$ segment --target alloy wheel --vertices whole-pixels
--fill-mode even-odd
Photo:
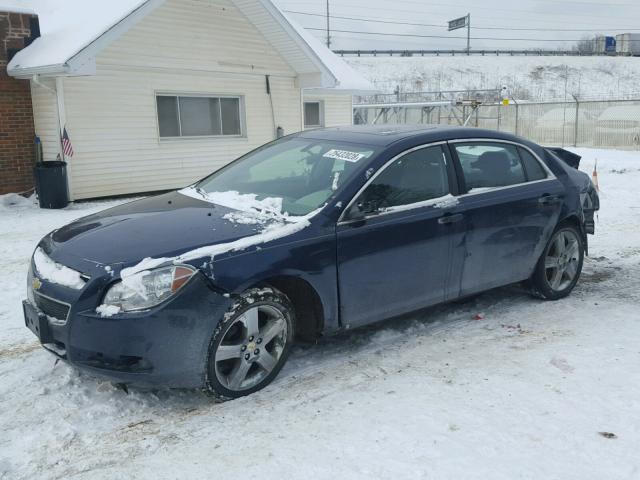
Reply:
[[[288,333],[287,323],[282,312],[270,305],[260,305],[250,308],[236,318],[227,330],[215,353],[214,359],[216,376],[221,385],[232,391],[238,392],[250,389],[264,380],[277,366],[287,343]]]
[[[580,241],[573,230],[562,230],[557,232],[548,249],[545,259],[545,276],[548,284],[554,291],[561,291],[569,287],[575,279],[578,272],[580,260]]]

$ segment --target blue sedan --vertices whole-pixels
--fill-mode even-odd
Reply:
[[[29,271],[28,298],[23,304],[26,324],[38,337],[45,348],[69,363],[122,382],[205,389],[221,399],[245,396],[268,385],[279,373],[296,338],[311,339],[376,322],[511,283],[524,282],[535,296],[552,301],[567,296],[577,284],[587,249],[587,234],[594,234],[594,212],[599,208],[598,197],[589,177],[575,168],[576,156],[566,151],[546,149],[521,138],[504,133],[467,128],[402,126],[398,127],[349,127],[302,132],[270,143],[246,155],[190,187],[122,205],[79,220],[47,235],[35,250]]]

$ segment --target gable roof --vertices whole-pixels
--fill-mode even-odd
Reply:
[[[92,75],[96,72],[95,58],[102,50],[163,4],[166,0],[110,0],[106,3],[81,0],[13,0],[13,4],[21,4],[34,9],[40,16],[42,36],[28,47],[17,53],[7,68],[9,74],[23,79],[36,75],[60,76]],[[337,92],[354,93],[375,91],[373,86],[314,37],[287,17],[269,0],[229,0],[261,33],[299,76],[301,86],[305,88],[325,88]]]

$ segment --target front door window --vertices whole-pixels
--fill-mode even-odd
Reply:
[[[352,208],[360,209],[366,214],[372,214],[381,213],[421,206],[424,202],[448,195],[450,191],[445,157],[441,146],[423,148],[404,155],[386,168],[374,179],[361,195]]]

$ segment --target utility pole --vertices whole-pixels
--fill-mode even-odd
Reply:
[[[326,5],[326,14],[327,32],[327,36],[326,40],[327,48],[331,48],[330,24],[330,0],[327,0]]]
[[[469,57],[470,53],[471,47],[470,41],[471,30],[471,17],[470,13],[468,13],[467,18],[467,54]]]

